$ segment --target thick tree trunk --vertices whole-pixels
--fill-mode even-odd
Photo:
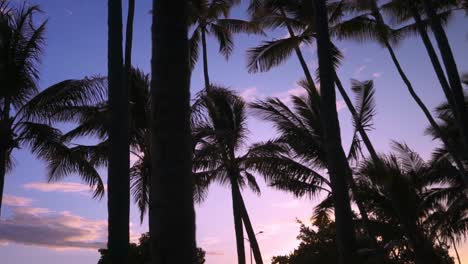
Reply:
[[[237,188],[236,192],[238,192],[239,202],[240,209],[243,221],[248,237],[250,244],[251,250],[253,253],[255,259],[255,263],[258,264],[263,264],[263,260],[261,254],[261,253],[252,224],[250,220],[246,206],[239,188]]]
[[[150,208],[150,231],[153,262],[159,264],[192,263],[195,258],[195,214],[193,200],[192,150],[190,120],[190,81],[188,31],[188,0],[153,0],[152,55],[152,76],[151,87],[152,105],[151,142],[152,164]]]
[[[1,215],[1,211],[2,207],[5,179],[7,168],[8,149],[9,141],[11,137],[10,125],[9,121],[10,117],[10,100],[8,96],[4,100],[4,107],[2,116],[0,118],[0,217]]]
[[[246,264],[245,254],[244,237],[244,232],[242,223],[242,217],[240,192],[238,190],[237,182],[233,179],[231,179],[231,189],[233,209],[234,225],[235,229],[236,241],[237,256],[238,260],[238,264]]]
[[[333,65],[331,58],[331,45],[328,27],[328,18],[325,0],[316,0],[314,2],[317,33],[317,41],[319,65],[319,72],[321,87],[321,111],[322,123],[324,130],[324,144],[326,152],[328,168],[328,172],[330,176],[332,188],[332,193],[335,203],[335,214],[337,233],[337,242],[339,258],[339,263],[343,264],[355,263],[355,251],[356,247],[355,234],[349,197],[347,180],[351,177],[350,172],[351,171],[341,144],[341,140],[339,122],[336,107],[335,80],[335,75]]]
[[[448,78],[452,91],[455,104],[458,110],[458,125],[460,128],[462,142],[464,146],[465,152],[468,152],[468,116],[465,104],[465,98],[460,75],[449,41],[438,16],[433,6],[433,0],[424,0],[424,7],[429,19],[430,24],[436,40],[443,61],[445,66]]]
[[[209,79],[208,60],[207,48],[206,33],[206,29],[204,28],[202,28],[202,42],[203,62],[203,67],[205,86],[205,90],[207,90],[208,91],[211,87],[210,79]]]
[[[123,78],[122,29],[122,5],[121,0],[109,0],[108,5],[108,25],[109,29],[108,50],[108,71],[109,93],[109,103],[111,115],[110,122],[108,126],[110,147],[109,154],[108,177],[108,247],[111,260],[113,264],[128,264],[129,230],[130,185],[129,180],[129,156],[128,93]]]

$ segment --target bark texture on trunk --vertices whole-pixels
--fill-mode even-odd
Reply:
[[[342,147],[341,142],[340,130],[336,106],[335,81],[335,74],[331,57],[331,45],[328,27],[328,18],[325,0],[314,0],[315,14],[315,21],[317,29],[317,41],[321,90],[321,114],[324,131],[325,140],[324,144],[327,156],[328,172],[330,176],[332,188],[332,193],[335,203],[335,214],[337,233],[337,242],[339,257],[339,263],[343,264],[348,263],[355,263],[355,234],[349,195],[347,180],[351,177],[349,165]]]
[[[129,160],[128,95],[126,87],[123,77],[122,31],[123,27],[122,20],[122,4],[120,0],[109,0],[108,5],[108,25],[109,29],[108,50],[108,72],[109,94],[109,103],[111,115],[108,127],[110,147],[109,152],[108,179],[108,247],[111,260],[113,264],[128,264],[129,234],[129,209],[130,205]]]
[[[195,260],[195,214],[193,200],[192,150],[190,120],[190,79],[188,29],[188,0],[153,0],[152,53],[152,74],[151,87],[152,105],[151,142],[152,164],[150,208],[150,231],[153,262],[158,264],[191,263]]]

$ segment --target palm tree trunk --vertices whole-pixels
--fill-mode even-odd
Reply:
[[[0,147],[0,217],[1,215],[2,203],[3,199],[4,185],[6,173],[6,167],[7,151],[5,147],[1,146]]]
[[[432,64],[434,69],[442,88],[446,98],[450,106],[452,107],[454,114],[458,115],[458,113],[453,100],[453,95],[450,86],[448,82],[441,64],[439,60],[435,50],[430,39],[427,31],[423,24],[421,16],[418,10],[412,1],[410,8],[414,19],[418,28],[418,31],[424,44]]]
[[[151,93],[152,104],[151,141],[151,154],[152,164],[150,208],[150,231],[152,255],[152,261],[157,264],[192,263],[195,258],[196,247],[195,236],[195,214],[193,200],[192,150],[190,120],[190,79],[188,29],[188,0],[153,0],[152,53],[152,70]]]
[[[109,103],[111,115],[109,127],[109,140],[110,144],[108,172],[108,247],[111,260],[113,264],[128,264],[129,230],[130,185],[129,180],[129,142],[128,109],[128,93],[123,81],[122,26],[122,5],[121,1],[109,0],[108,5],[108,25],[109,29],[108,50],[108,70],[109,92]]]
[[[127,17],[126,34],[125,56],[125,67],[127,75],[130,71],[132,66],[132,57],[133,35],[133,25],[134,21],[135,5],[135,0],[129,0],[128,3],[128,13]]]
[[[375,247],[378,248],[378,243],[377,243],[375,234],[376,234],[371,226],[367,211],[357,196],[355,198],[357,205],[366,230],[368,234],[370,239]],[[346,104],[352,115],[355,120],[357,120],[357,113],[347,93],[338,77],[335,71],[335,78],[336,84],[340,93],[344,99]],[[374,161],[379,159],[377,154],[366,132],[362,127],[358,127],[358,131],[360,134],[370,154]],[[296,53],[306,76],[306,80],[312,83],[311,87],[316,87],[313,84],[313,80],[311,77],[310,71],[308,67],[303,58],[302,53],[299,47],[296,48]],[[352,176],[349,180],[352,191],[356,196],[356,191],[354,179]],[[290,35],[293,34],[292,30],[288,25],[288,29]]]
[[[238,264],[246,264],[245,254],[244,237],[244,233],[242,222],[241,202],[240,193],[238,190],[237,182],[233,179],[231,179],[231,190],[233,207],[234,227],[235,225],[236,244],[237,252]]]
[[[4,186],[6,173],[8,149],[10,134],[10,126],[9,122],[10,116],[10,100],[8,96],[4,100],[4,107],[2,116],[0,118],[0,217],[1,213],[3,198]]]
[[[455,252],[456,254],[457,259],[459,264],[462,264],[460,256],[457,248],[456,243],[453,237],[451,235],[451,238],[450,238]]]
[[[351,177],[350,172],[351,171],[341,144],[341,140],[339,122],[336,108],[335,77],[333,65],[330,51],[331,45],[328,26],[328,17],[325,2],[324,0],[314,0],[315,14],[315,20],[317,31],[317,41],[321,90],[321,111],[322,123],[324,130],[324,146],[326,151],[328,170],[331,179],[332,193],[335,203],[335,214],[337,233],[337,244],[340,264],[351,263],[355,263],[355,253],[356,245],[355,234],[349,195],[347,180]]]
[[[203,62],[204,79],[205,83],[205,89],[208,90],[211,88],[211,85],[209,77],[208,64],[207,44],[206,37],[206,29],[203,27],[201,31],[202,37],[202,42]]]
[[[449,82],[452,89],[454,101],[458,109],[459,120],[458,120],[461,133],[462,142],[464,145],[465,152],[468,151],[468,116],[465,104],[465,96],[463,90],[461,79],[455,59],[447,36],[433,6],[432,0],[424,0],[424,7],[429,19],[430,24],[439,48],[440,53],[445,66]]]
[[[258,264],[263,264],[263,261],[257,239],[247,210],[241,193],[238,187],[236,190],[237,194],[238,192],[239,204],[243,222],[245,227],[253,254],[255,259],[255,263]]]

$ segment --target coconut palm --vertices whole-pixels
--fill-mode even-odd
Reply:
[[[8,1],[0,1],[0,32],[1,46],[0,64],[2,89],[0,93],[0,209],[5,177],[6,173],[13,168],[12,153],[15,149],[27,147],[36,155],[48,163],[48,174],[53,179],[60,178],[66,171],[70,173],[78,172],[81,177],[90,185],[96,187],[94,196],[102,196],[105,187],[100,180],[96,171],[83,159],[75,154],[61,142],[62,132],[52,126],[43,104],[37,103],[49,101],[49,106],[53,106],[50,92],[58,86],[68,86],[63,82],[53,86],[39,93],[38,88],[39,73],[37,69],[42,51],[46,21],[36,25],[33,17],[42,10],[36,5],[31,6],[24,3],[12,8]],[[88,82],[84,81],[78,85],[84,87]]]
[[[433,215],[436,211],[439,202],[445,198],[460,196],[460,188],[463,183],[456,169],[447,162],[428,163],[406,145],[394,142],[394,149],[396,153],[381,157],[382,164],[377,164],[370,160],[363,161],[359,169],[359,175],[368,180],[366,191],[361,192],[368,194],[372,192],[378,196],[380,200],[387,200],[387,207],[393,211],[391,218],[396,218],[401,226],[402,231],[408,239],[414,251],[416,263],[444,263],[434,246],[435,234],[441,227],[434,224]],[[437,184],[445,184],[453,182],[458,176],[458,183],[450,187],[433,187]],[[375,191],[370,190],[375,187]]]
[[[247,186],[258,194],[260,190],[254,176],[248,170],[246,166],[250,157],[248,152],[244,155],[240,155],[247,136],[245,104],[241,98],[227,89],[213,86],[209,92],[200,94],[192,108],[197,117],[194,128],[194,133],[200,139],[196,147],[194,157],[194,171],[210,181],[229,186],[231,190],[236,237],[238,263],[245,263],[243,224],[244,224],[255,258],[256,263],[263,263],[255,234],[242,197],[241,190]]]
[[[219,51],[227,60],[234,49],[233,34],[238,33],[260,33],[255,24],[239,19],[228,18],[231,8],[240,2],[239,0],[197,0],[191,2],[190,15],[190,23],[193,27],[193,31],[190,40],[190,65],[193,70],[198,60],[200,41],[202,50],[203,62],[203,67],[205,86],[208,90],[211,84],[209,76],[208,65],[207,42],[207,36],[211,35],[216,38],[219,45]]]
[[[319,66],[319,73],[321,92],[320,110],[321,122],[323,127],[324,141],[323,143],[332,187],[332,195],[334,200],[337,235],[337,244],[340,263],[353,263],[355,251],[355,239],[354,226],[352,220],[352,213],[348,189],[348,181],[351,177],[351,170],[342,147],[338,117],[336,107],[335,80],[336,75],[332,57],[332,47],[330,39],[328,23],[328,16],[325,0],[314,1],[315,22],[317,37],[317,50]]]
[[[340,7],[335,13],[338,21],[336,26],[333,26],[332,34],[340,39],[352,39],[360,41],[371,40],[375,41],[381,44],[387,49],[394,64],[399,74],[406,86],[411,96],[423,112],[432,127],[436,130],[440,130],[439,126],[427,107],[417,94],[411,82],[402,67],[391,44],[397,42],[406,35],[400,31],[398,32],[386,24],[376,0],[357,1],[353,0],[341,1]],[[460,159],[454,150],[455,146],[450,145],[448,138],[442,135],[441,140],[451,151],[450,152],[459,169],[461,174],[465,175],[466,180],[468,183],[468,175]],[[354,17],[348,19],[346,16],[350,14]]]
[[[108,189],[108,247],[111,261],[114,263],[128,263],[129,227],[130,193],[129,189],[130,185],[129,180],[129,138],[128,111],[129,107],[128,102],[128,89],[126,89],[124,74],[122,47],[123,38],[122,17],[122,1],[116,1],[110,0],[108,3],[108,90],[110,113],[110,119],[108,123],[107,122],[109,138]]]
[[[432,17],[424,18],[423,14],[420,10],[424,9],[422,1],[408,1],[394,0],[382,6],[382,9],[401,24],[412,18],[414,19],[415,23],[403,26],[399,31],[415,31],[420,35],[426,49],[447,101],[456,117],[458,129],[463,136],[461,144],[466,147],[465,141],[466,141],[465,127],[467,122],[463,120],[466,115],[463,103],[463,94],[461,86],[461,82],[459,74],[451,52],[450,46],[446,47],[448,51],[443,50],[444,54],[444,60],[447,61],[445,64],[450,80],[446,79],[444,68],[443,68],[428,34],[428,25],[432,25],[433,33],[437,27],[439,37],[437,38],[438,42],[449,46],[442,24],[446,24],[450,17],[453,16],[456,10],[460,9],[459,4],[455,1],[438,1],[436,8],[433,4],[429,3],[429,7],[432,11]],[[456,77],[454,77],[452,72],[455,71]],[[437,14],[435,14],[434,8],[437,9]],[[448,71],[450,66],[452,71]],[[426,11],[428,6],[426,2]],[[461,95],[461,99],[457,98]]]
[[[195,258],[196,249],[195,234],[195,216],[193,200],[192,150],[190,120],[190,60],[188,34],[189,18],[188,7],[190,1],[153,0],[152,54],[152,63],[151,100],[152,104],[151,119],[151,164],[154,165],[151,172],[150,209],[150,228],[151,246],[154,262],[163,264],[176,263],[191,263]]]

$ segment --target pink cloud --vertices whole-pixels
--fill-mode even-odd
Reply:
[[[29,206],[32,202],[33,200],[29,198],[23,197],[14,196],[10,195],[4,195],[3,198],[3,204],[9,206]]]
[[[33,183],[29,183],[22,185],[25,189],[41,191],[42,192],[53,192],[74,193],[83,193],[91,191],[91,188],[87,185],[79,183],[66,182],[60,183],[47,183],[31,182]]]
[[[240,95],[245,101],[250,102],[256,99],[259,95],[258,96],[258,91],[256,87],[251,87],[244,90],[240,93]]]

